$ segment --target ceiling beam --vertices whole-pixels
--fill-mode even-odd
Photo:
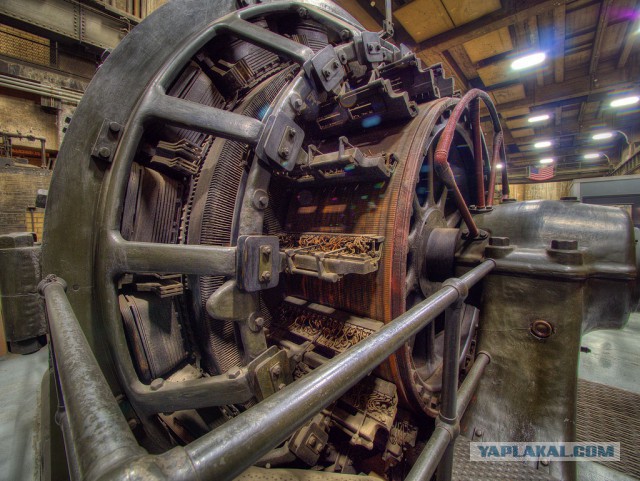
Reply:
[[[568,79],[561,83],[544,86],[543,88],[536,88],[534,95],[530,95],[525,99],[504,103],[497,106],[498,110],[509,110],[524,107],[534,107],[561,101],[576,99],[592,94],[592,101],[596,100],[596,94],[602,94],[615,89],[639,86],[640,82],[640,74],[638,65],[631,65],[624,69],[608,69],[598,72],[599,85],[603,86],[592,88],[591,79],[583,75]]]
[[[625,39],[624,39],[617,65],[618,68],[623,68],[626,64],[630,55],[635,42],[637,37],[638,37],[637,33],[640,28],[640,19],[634,21],[629,21],[626,33]],[[640,0],[636,4],[636,12],[640,7]]]
[[[562,5],[555,8],[553,12],[554,26],[554,48],[555,52],[554,61],[554,75],[556,84],[564,81],[565,57],[565,35],[566,13],[566,6]]]
[[[508,5],[501,9],[477,20],[442,33],[417,45],[418,50],[429,49],[439,51],[447,50],[454,46],[459,45],[498,29],[524,21],[529,18],[545,12],[558,6],[566,4],[569,0],[517,0],[504,2]]]

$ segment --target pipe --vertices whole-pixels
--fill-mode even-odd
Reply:
[[[437,468],[440,461],[446,450],[448,445],[454,441],[457,436],[458,429],[454,429],[450,426],[444,423],[440,419],[436,421],[436,428],[434,432],[409,473],[404,481],[421,481],[430,480]],[[486,367],[489,363],[491,358],[486,352],[480,352],[467,376],[458,391],[456,404],[457,408],[457,419],[459,420],[464,414],[472,397],[475,392]]]
[[[436,148],[434,160],[434,166],[443,182],[453,191],[455,199],[463,219],[468,228],[470,238],[475,238],[479,236],[479,231],[456,183],[455,178],[448,162],[448,158],[455,132],[456,126],[463,113],[468,107],[471,101],[475,99],[483,100],[488,109],[493,122],[494,132],[501,132],[502,130],[497,112],[488,94],[478,89],[471,89],[457,104],[449,118]]]
[[[442,378],[442,402],[439,417],[443,424],[448,424],[455,434],[455,427],[458,422],[457,411],[457,393],[459,377],[459,353],[461,322],[463,299],[461,298],[456,301],[454,309],[448,309],[445,314],[443,371]],[[454,436],[449,442],[444,452],[438,468],[437,481],[450,481],[453,467],[453,446]]]
[[[0,74],[0,86],[33,94],[54,98],[74,104],[78,104],[81,99],[83,94],[72,91],[50,86],[47,86]]]
[[[323,408],[337,399],[374,369],[385,359],[459,298],[465,290],[474,285],[487,275],[496,265],[491,259],[480,264],[457,280],[443,287],[427,299],[384,326],[378,331],[307,375],[256,405],[249,410],[183,448],[175,448],[164,455],[180,458],[179,451],[184,450],[199,479],[212,479],[221,480],[232,479],[285,439]]]
[[[66,285],[62,280],[53,276],[48,276],[39,284],[39,290],[45,299],[51,340],[54,350],[59,382],[64,400],[68,429],[65,435],[65,443],[69,437],[77,460],[77,468],[80,479],[96,479],[116,467],[145,454],[144,450],[139,446],[128,425],[86,340],[71,306],[65,293]]]
[[[46,151],[45,146],[46,140],[44,139],[40,139],[41,147],[41,166],[43,168],[47,168]]]
[[[229,480],[241,473],[273,448],[281,443],[318,412],[341,396],[454,302],[465,296],[469,289],[491,272],[495,265],[494,260],[486,260],[458,279],[450,279],[434,294],[354,346],[220,427],[184,447],[176,447],[158,456],[148,455],[136,442],[97,364],[65,294],[64,282],[50,275],[38,286],[45,298],[56,362],[74,450],[77,454],[81,479],[128,480],[134,472],[143,473],[151,480],[167,479],[189,481],[204,479]],[[474,378],[473,368],[465,382]]]
[[[496,169],[500,156],[503,140],[504,135],[502,131],[495,134],[493,144],[493,153],[491,161],[490,172],[490,176],[488,189],[486,202],[486,206],[490,207],[493,206],[493,202],[495,191]],[[506,158],[503,164],[503,169],[507,168],[506,167]]]
[[[472,127],[474,139],[473,141],[474,147],[474,156],[476,172],[477,202],[476,206],[480,209],[485,207],[484,173],[482,141],[482,134],[480,122],[480,102],[478,98],[476,98],[471,101],[470,106],[472,117]]]

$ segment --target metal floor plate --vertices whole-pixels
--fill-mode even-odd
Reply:
[[[601,463],[607,467],[632,476],[640,478],[640,459],[637,455],[637,450],[640,445],[640,395],[635,393],[580,379],[578,383],[577,412],[577,441],[592,442],[621,442],[621,461]]]
[[[551,477],[548,473],[536,469],[524,463],[518,462],[484,462],[470,461],[469,450],[469,439],[460,436],[456,439],[454,453],[454,464],[453,468],[452,481],[467,481],[471,480],[482,481],[556,481],[556,478]]]

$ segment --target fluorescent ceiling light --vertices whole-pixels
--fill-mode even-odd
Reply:
[[[549,141],[539,141],[541,142],[537,142],[534,144],[534,148],[546,148],[551,146],[553,142]]]
[[[640,101],[640,97],[638,96],[629,96],[631,97],[626,97],[617,99],[612,101],[610,104],[611,107],[621,107],[626,106],[633,105],[639,102]]]
[[[498,163],[497,165],[496,163],[496,168],[498,169],[502,169],[504,167],[502,163]]]
[[[540,159],[540,163],[543,164],[549,164],[554,162],[554,159],[552,158],[542,158],[544,159]]]
[[[595,159],[600,157],[600,154],[598,153],[589,153],[584,155],[584,159]]]
[[[514,70],[520,70],[535,66],[541,64],[546,58],[546,54],[543,52],[539,52],[521,57],[517,59],[512,62],[511,67]]]
[[[535,116],[528,118],[528,122],[531,123],[533,123],[545,121],[549,119],[551,115],[545,114],[541,115]]]
[[[603,133],[598,133],[593,135],[592,138],[594,140],[601,140],[608,139],[613,137],[613,133],[611,132],[601,132]]]

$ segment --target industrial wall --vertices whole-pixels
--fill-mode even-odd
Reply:
[[[12,167],[4,167],[0,172],[0,234],[7,234],[13,232],[35,232],[39,242],[42,238],[42,232],[44,216],[44,209],[35,208],[37,189],[48,189],[51,177],[51,171],[35,167],[26,166],[24,167],[14,166]]]
[[[534,200],[558,200],[562,197],[570,196],[571,186],[572,182],[549,182],[547,183],[521,184],[516,184],[510,185],[510,197],[519,200],[517,201]]]

